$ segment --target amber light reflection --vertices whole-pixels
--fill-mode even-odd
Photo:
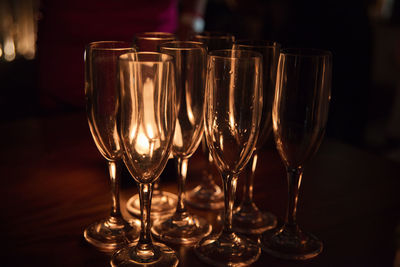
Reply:
[[[158,133],[154,110],[154,101],[153,97],[154,85],[151,79],[147,78],[144,84],[143,96],[143,110],[145,111],[143,114],[142,120],[140,124],[138,132],[136,134],[136,128],[132,129],[130,139],[134,139],[137,134],[135,148],[139,154],[148,155],[152,157],[155,148],[160,147],[160,141],[156,138],[156,134],[161,134]],[[136,120],[136,117],[132,117],[132,120]],[[131,125],[135,125],[134,121]],[[136,100],[132,99],[133,103]]]

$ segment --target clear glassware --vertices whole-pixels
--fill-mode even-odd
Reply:
[[[203,135],[201,146],[203,154],[205,155],[207,162],[207,167],[203,170],[201,183],[188,192],[186,199],[187,203],[192,206],[197,208],[214,210],[223,209],[224,205],[224,199],[223,192],[218,184],[217,185],[212,171],[214,167],[212,156],[208,149],[205,136]],[[208,52],[224,49],[231,49],[234,41],[234,36],[228,33],[218,32],[202,32],[204,33],[193,35],[192,40],[206,44]]]
[[[136,47],[136,49],[140,52],[159,52],[159,47],[162,43],[174,41],[176,40],[176,38],[175,34],[171,33],[163,32],[142,32],[144,33],[139,33],[135,35],[134,39],[134,43]]]
[[[210,236],[203,239],[196,245],[195,252],[201,260],[209,264],[220,266],[236,266],[249,265],[258,259],[261,250],[257,243],[246,237],[235,233],[232,228],[232,213],[238,176],[252,156],[257,140],[262,112],[262,55],[253,51],[239,50],[218,50],[209,53],[206,83],[207,88],[206,93],[205,131],[208,146],[216,165],[222,176],[225,202],[224,223],[222,232],[217,235]]]
[[[173,243],[186,245],[195,243],[211,232],[211,225],[203,218],[193,214],[189,213],[186,207],[185,198],[185,185],[189,160],[199,145],[204,129],[204,114],[205,80],[207,52],[205,45],[199,42],[179,41],[163,43],[160,47],[161,52],[173,56],[175,65],[176,75],[177,109],[177,116],[174,140],[173,145],[173,155],[176,161],[178,176],[178,201],[175,213],[171,217],[164,221],[160,220],[154,222],[152,233],[159,239]]]
[[[177,266],[179,261],[174,251],[162,243],[153,242],[150,231],[151,227],[150,213],[151,201],[154,183],[159,177],[165,167],[171,152],[174,134],[176,115],[175,104],[175,83],[173,60],[171,56],[164,54],[152,52],[140,52],[121,55],[118,62],[120,86],[120,118],[119,127],[121,139],[121,144],[124,150],[124,162],[131,175],[137,183],[140,197],[141,227],[139,240],[115,252],[111,260],[111,266]]]
[[[323,250],[323,243],[313,235],[302,230],[296,222],[296,213],[300,186],[305,163],[316,153],[323,138],[327,120],[330,98],[332,61],[330,52],[321,50],[305,49],[286,49],[281,51],[278,66],[276,88],[272,114],[273,122],[273,130],[277,148],[287,170],[288,190],[288,206],[285,221],[282,227],[264,232],[260,240],[263,250],[276,257],[287,259],[304,260],[317,256]]]
[[[165,191],[161,190],[159,184],[159,180],[154,183],[154,187],[152,201],[152,211],[151,213],[152,219],[160,219],[168,217],[172,215],[175,211],[178,199],[176,195],[170,192]],[[174,34],[165,32],[144,32],[137,34],[134,38],[134,44],[136,48],[139,52],[159,52],[159,46],[163,43],[172,41],[176,40],[176,36]],[[140,201],[139,194],[135,194],[135,195],[128,199],[126,206],[128,211],[133,215],[140,216]],[[169,156],[172,158],[172,155]]]
[[[243,188],[243,197],[238,207],[234,210],[233,217],[233,229],[238,232],[249,234],[259,234],[267,230],[275,227],[277,223],[277,219],[275,215],[267,211],[260,211],[253,199],[253,189],[254,179],[258,156],[258,152],[263,146],[271,134],[272,130],[272,104],[275,90],[276,76],[276,72],[280,49],[280,44],[272,41],[258,40],[239,40],[234,43],[233,48],[236,49],[251,50],[261,53],[263,57],[263,108],[260,126],[260,132],[254,153],[249,163],[247,164],[245,172],[245,182]]]
[[[209,31],[205,31],[205,32],[198,34],[194,35],[191,39],[195,41],[203,43],[207,46],[208,52],[211,52],[215,50],[231,49],[233,44],[235,40],[235,38],[232,34],[223,32]]]
[[[120,178],[119,175],[119,164],[123,153],[118,133],[116,129],[118,103],[117,98],[118,94],[117,85],[117,64],[118,56],[124,53],[135,51],[131,44],[119,41],[101,41],[88,44],[85,50],[85,91],[87,115],[90,129],[97,148],[108,163],[111,187],[112,203],[111,213],[109,217],[89,225],[84,231],[84,238],[91,244],[100,250],[106,252],[110,252],[123,245],[134,240],[138,237],[138,229],[137,225],[128,223],[121,215],[119,199]]]

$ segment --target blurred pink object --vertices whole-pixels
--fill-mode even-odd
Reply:
[[[125,0],[108,1],[104,0],[71,0],[67,1],[43,0],[41,4],[41,10],[42,16],[39,22],[38,37],[38,58],[40,98],[41,106],[46,110],[55,110],[84,107],[84,81],[83,54],[85,45],[92,41],[107,40],[117,40],[132,41],[136,33],[148,31],[176,32],[178,23],[178,5],[177,0],[149,0],[145,1]]]

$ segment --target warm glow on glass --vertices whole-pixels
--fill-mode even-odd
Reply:
[[[154,102],[153,95],[154,85],[151,79],[147,78],[144,84],[143,97],[143,107],[147,112],[144,112],[144,117],[138,131],[137,136],[136,149],[138,153],[143,154],[148,154],[152,155],[155,147],[155,145],[160,146],[159,141],[155,143],[153,140],[155,139],[157,132],[157,125],[155,117],[154,108]],[[135,136],[135,131],[131,131],[131,137]],[[133,117],[132,119],[138,119]]]
[[[114,126],[114,130],[112,131],[113,139],[114,140],[119,140],[119,136],[118,131],[116,123]],[[121,149],[119,141],[117,142],[115,142],[115,146],[114,150],[117,151],[121,151]]]
[[[0,44],[0,59],[2,57],[3,53],[2,44]]]
[[[136,150],[137,148],[138,153],[145,154],[146,152],[146,148],[149,147],[149,142],[144,133],[142,131],[138,133],[137,141],[136,146]]]
[[[229,122],[230,128],[234,136],[235,134],[235,128],[236,130],[235,121],[235,109],[234,105],[235,89],[234,83],[235,81],[234,79],[230,79],[229,88]],[[235,72],[234,67],[232,67],[230,72],[228,73],[232,76],[229,77],[235,77],[236,74],[233,72]]]
[[[254,173],[257,165],[257,163],[258,155],[256,154],[254,154],[254,160],[252,162],[252,170]]]
[[[196,123],[196,117],[194,115],[192,108],[192,100],[189,93],[188,95],[187,93],[186,97],[186,101],[187,105],[186,104],[188,118],[191,124],[191,125],[195,125]]]
[[[143,105],[147,112],[144,113],[144,121],[146,124],[146,135],[149,139],[153,139],[155,136],[154,129],[157,129],[154,110],[154,106],[153,91],[155,87],[152,80],[149,78],[147,78],[144,84],[143,97],[144,102]]]
[[[141,131],[138,133],[135,147],[138,153],[141,154],[150,154],[150,158],[153,155],[154,147],[155,142],[146,135],[145,131],[143,131],[143,127],[141,127]]]
[[[280,124],[280,119],[278,115],[279,105],[281,104],[277,101],[275,101],[273,102],[272,113],[272,122],[273,130],[276,132]],[[284,79],[287,77],[282,76],[280,72],[277,72],[276,85],[274,98],[278,98],[281,93],[280,89],[281,91],[282,84],[286,83],[288,81]],[[279,140],[275,140],[278,142],[279,142]]]
[[[176,125],[174,137],[174,145],[178,147],[179,147],[183,146],[183,142],[182,131],[179,121],[177,119]],[[189,112],[188,114],[190,114]]]

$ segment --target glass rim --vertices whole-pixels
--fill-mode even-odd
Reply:
[[[250,50],[230,49],[223,49],[221,50],[214,50],[208,53],[208,57],[218,58],[225,59],[236,59],[240,60],[249,59],[258,59],[262,60],[262,54],[258,52]],[[248,56],[244,57],[236,56],[236,55],[239,50],[242,55],[245,54]]]
[[[125,61],[137,63],[158,63],[169,62],[173,62],[173,58],[172,56],[165,53],[155,52],[130,52],[120,55],[118,58],[119,61]],[[157,55],[160,60],[142,60],[137,56],[154,56],[155,58]]]
[[[280,48],[281,46],[282,45],[278,42],[269,40],[260,40],[244,39],[240,39],[235,41],[234,40],[234,45],[251,48],[253,47],[260,48]]]
[[[192,39],[195,38],[212,39],[229,39],[233,40],[235,39],[234,35],[229,33],[217,31],[207,31],[205,32],[193,35]]]
[[[97,41],[91,42],[85,46],[87,47],[85,48],[92,50],[101,50],[108,51],[106,50],[119,51],[131,49],[135,50],[135,49],[132,43],[126,41],[114,40],[109,40],[105,41]],[[117,44],[126,45],[126,46],[117,47],[105,46],[102,45],[109,45],[112,44]]]
[[[183,41],[177,40],[179,41],[171,41],[160,44],[159,47],[161,49],[165,49],[174,51],[179,50],[189,50],[187,51],[194,50],[199,50],[203,49],[207,50],[207,46],[204,43],[195,41]],[[178,46],[173,46],[173,45],[177,45]]]
[[[175,40],[176,38],[175,34],[167,32],[143,32],[136,34],[134,38],[136,41],[137,39],[144,40],[163,40],[168,39]]]
[[[312,48],[283,48],[285,49],[281,49],[280,54],[285,56],[304,57],[332,57],[332,52],[328,50]]]

